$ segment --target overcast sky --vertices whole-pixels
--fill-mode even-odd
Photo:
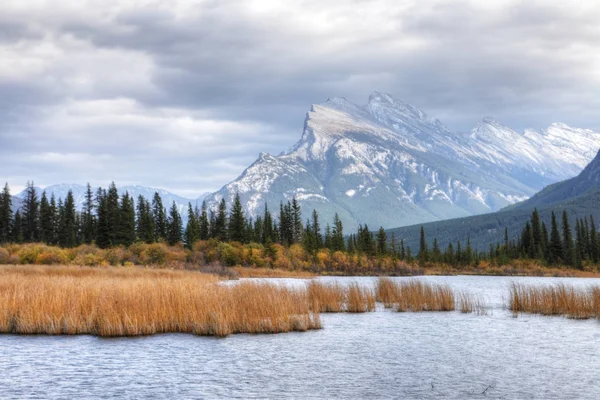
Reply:
[[[485,115],[492,115],[505,124],[519,130],[527,127],[542,128],[555,121],[600,131],[600,6],[597,1],[461,1],[392,0],[302,1],[163,0],[147,1],[114,0],[2,0],[0,7],[0,180],[9,182],[15,194],[31,178],[39,187],[57,183],[134,184],[164,188],[189,198],[217,189],[236,177],[263,151],[278,154],[300,139],[305,115],[310,105],[338,95],[363,105],[373,90],[387,92],[430,113],[454,130],[468,130]]]

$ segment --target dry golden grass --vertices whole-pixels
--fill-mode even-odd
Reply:
[[[366,312],[375,311],[376,306],[375,301],[375,296],[372,290],[368,288],[364,288],[360,286],[356,283],[352,283],[346,290],[346,311],[353,313],[362,313]]]
[[[233,270],[238,274],[240,278],[299,278],[303,279],[307,278],[311,278],[315,276],[313,272],[297,270],[288,270],[268,268],[239,267],[229,267]]]
[[[237,333],[274,333],[321,328],[318,312],[311,312],[307,290],[294,290],[275,285],[244,282],[234,285],[216,285],[217,277],[196,272],[118,268],[33,267],[0,267],[0,332],[26,334],[91,334],[101,336],[131,336],[175,332],[222,336]]]
[[[311,304],[311,308],[316,311],[326,313],[335,313],[344,312],[345,308],[345,289],[337,283],[326,284],[313,280],[308,283],[307,288],[308,294]]]
[[[453,311],[455,307],[454,293],[450,287],[446,285],[431,284],[416,280],[410,280],[398,282],[394,282],[389,278],[379,278],[376,291],[377,301],[383,302],[385,307],[390,308],[394,308],[398,311],[402,312],[407,311],[417,312],[426,311]]]
[[[510,287],[510,293],[508,301],[508,308],[512,311],[515,316],[522,312],[546,315],[563,315],[575,319],[583,319],[596,318],[600,317],[600,288],[596,287],[592,287],[585,289],[580,289],[564,284],[558,284],[551,286],[535,286],[512,283]]]
[[[346,287],[336,283],[324,283],[312,280],[308,283],[307,288],[308,294],[311,304],[311,308],[319,312],[328,313],[337,313],[341,312],[360,313],[375,311],[375,296],[371,289],[361,287],[358,283],[353,283]]]
[[[461,313],[474,313],[478,315],[487,315],[487,308],[484,299],[480,296],[476,295],[466,292],[462,292],[458,294],[457,302],[458,300],[458,307]]]

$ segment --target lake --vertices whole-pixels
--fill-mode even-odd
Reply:
[[[560,282],[584,287],[593,284],[600,285],[600,279],[457,276],[453,277],[418,277],[426,281],[449,284],[457,293],[464,290],[483,295],[489,307],[487,315],[462,314],[458,312],[436,313],[398,313],[378,307],[377,312],[362,314],[322,314],[323,330],[272,335],[235,335],[222,339],[181,334],[158,335],[147,337],[106,339],[89,336],[30,336],[0,335],[0,399],[44,398],[57,399],[126,397],[131,398],[401,398],[429,399],[465,398],[538,399],[600,398],[600,323],[596,320],[579,321],[558,317],[524,315],[514,318],[503,306],[510,282],[541,284]],[[366,285],[374,285],[376,277],[339,278],[321,277],[323,281],[337,280],[342,283],[357,282]],[[266,279],[288,285],[303,285],[305,281]]]

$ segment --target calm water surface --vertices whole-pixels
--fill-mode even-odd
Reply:
[[[600,285],[599,279],[474,277],[453,277],[424,277],[419,279],[449,283],[456,291],[467,290],[484,295],[491,308],[486,316],[466,315],[458,313],[395,313],[379,308],[377,312],[364,314],[331,314],[322,316],[324,329],[318,331],[272,335],[236,335],[221,339],[174,334],[138,338],[104,339],[89,336],[65,337],[0,335],[0,399],[47,398],[67,399],[82,398],[301,398],[463,398],[541,399],[600,398],[600,324],[597,320],[575,321],[559,317],[521,316],[514,319],[503,307],[509,282],[540,283],[563,282],[579,286]],[[374,284],[375,278],[319,278],[325,280]],[[270,280],[291,285],[305,284],[300,280]]]

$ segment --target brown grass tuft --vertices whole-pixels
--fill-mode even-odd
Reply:
[[[472,294],[467,292],[462,292],[458,294],[458,307],[461,313],[474,313],[478,315],[487,315],[487,310],[484,299],[481,296]]]
[[[512,283],[510,287],[510,295],[508,301],[508,307],[516,317],[521,312],[545,315],[563,315],[575,319],[581,319],[598,318],[600,315],[600,288],[594,287],[583,289],[578,289],[568,285],[563,284],[559,284],[551,286],[534,286]]]
[[[307,290],[294,290],[270,284],[243,282],[236,285],[218,285],[216,277],[195,272],[128,268],[26,267],[0,267],[0,332],[24,334],[91,334],[101,336],[132,336],[176,332],[221,336],[237,333],[276,333],[321,328],[318,312],[311,312]]]
[[[337,283],[324,283],[312,280],[307,285],[308,294],[311,304],[311,308],[319,312],[328,313],[337,313],[342,312],[361,313],[375,311],[375,295],[371,289],[361,287],[358,283],[353,283],[346,287]]]
[[[385,307],[390,308],[395,307],[396,310],[401,312],[408,311],[418,312],[423,311],[453,311],[455,308],[454,293],[450,287],[446,285],[442,285],[426,283],[418,280],[411,280],[398,282],[394,282],[388,278],[379,278],[376,291],[378,301],[383,302]]]

